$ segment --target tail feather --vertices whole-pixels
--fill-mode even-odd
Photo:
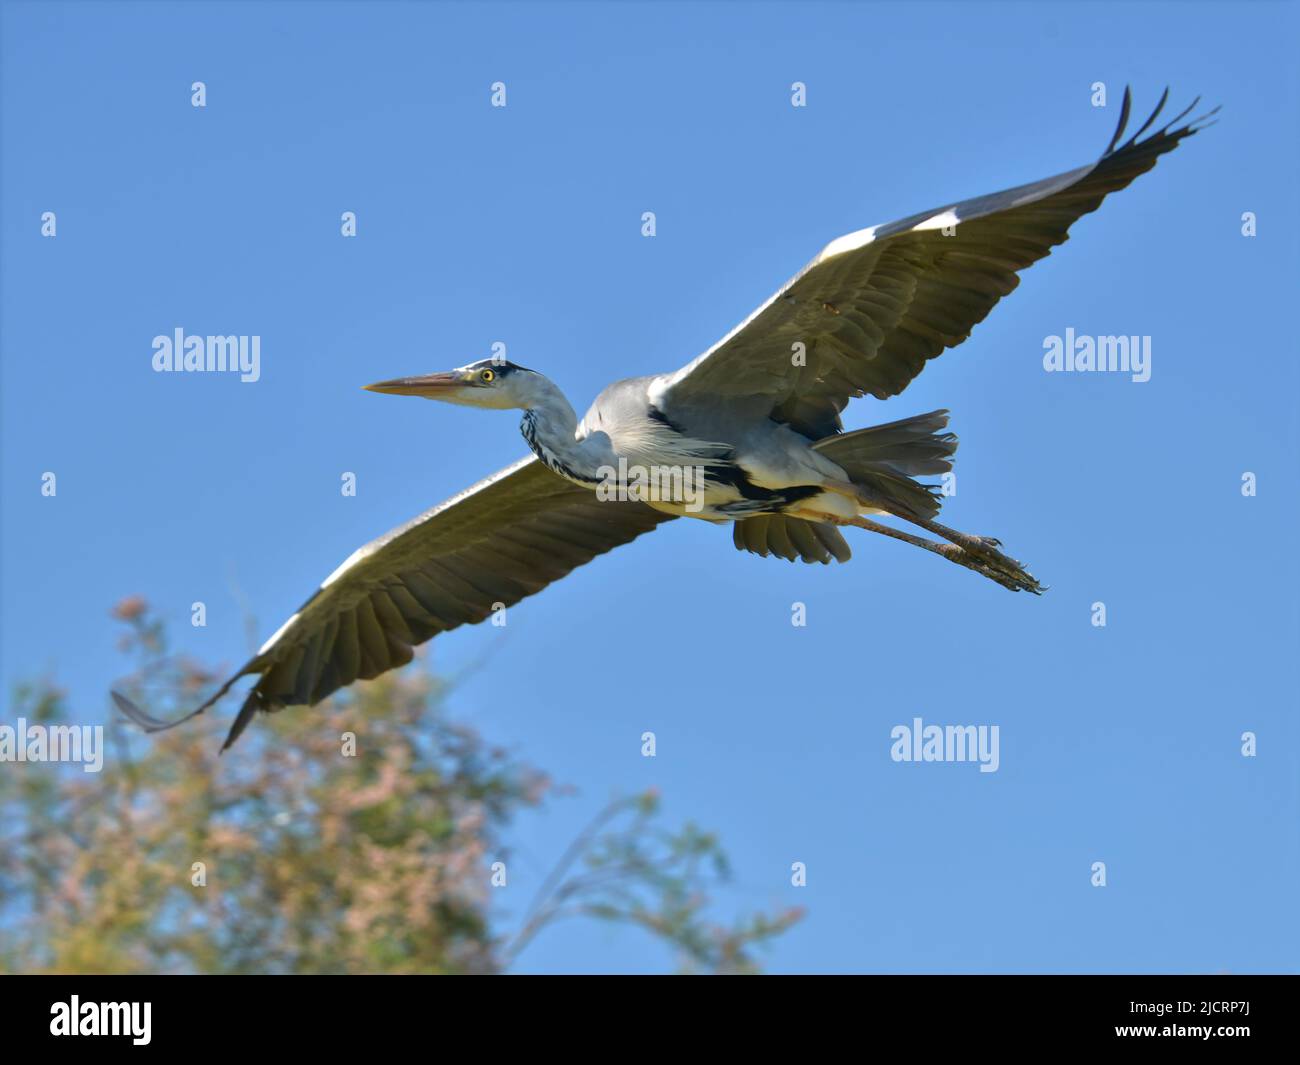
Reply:
[[[952,457],[957,447],[957,435],[943,431],[948,423],[948,410],[938,410],[886,424],[827,437],[814,444],[814,448],[843,468],[853,482],[871,489],[925,517],[932,518],[940,512],[942,496],[938,487],[919,483],[913,477],[945,473],[952,469]]]

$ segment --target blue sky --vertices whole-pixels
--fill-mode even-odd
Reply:
[[[110,683],[124,671],[107,609],[125,594],[142,593],[168,618],[183,649],[234,666],[247,652],[242,595],[265,638],[354,547],[525,453],[515,417],[365,394],[359,384],[485,358],[493,342],[558,381],[581,410],[609,379],[676,368],[715,341],[836,235],[1082,165],[1106,146],[1126,82],[1143,117],[1167,83],[1179,108],[1199,92],[1224,115],[1091,216],[971,336],[889,403],[860,400],[847,413],[853,427],[949,406],[961,443],[948,524],[1001,538],[1051,589],[1041,600],[1014,594],[915,549],[855,532],[849,565],[811,568],[736,553],[727,530],[679,520],[511,610],[508,627],[463,629],[435,641],[431,662],[448,673],[490,656],[456,693],[452,710],[580,792],[515,825],[514,915],[567,840],[610,795],[659,786],[670,822],[691,819],[720,832],[737,870],[719,913],[802,904],[809,916],[766,955],[774,971],[1295,971],[1300,857],[1296,700],[1297,344],[1290,319],[1299,274],[1296,12],[1293,4],[178,4],[9,3],[3,5],[0,195],[3,511],[0,521],[0,676],[5,688],[46,669],[63,681],[82,720],[104,720]],[[522,971],[661,971],[671,959],[639,931],[572,923],[546,932],[520,961]],[[153,373],[151,338],[175,330],[261,336],[261,379]],[[919,716],[928,723],[999,725],[1001,768],[892,762],[890,729]],[[1065,332],[1151,336],[1152,380],[1043,372],[1043,339]],[[208,603],[207,628],[187,625],[192,601]],[[489,106],[492,82],[506,82],[508,107]],[[57,212],[57,238],[40,236],[42,212]],[[657,733],[658,757],[640,757],[643,731]],[[43,472],[58,473],[58,497],[41,497]],[[340,237],[340,213],[351,210],[360,235]],[[340,495],[341,472],[357,473],[357,497]],[[792,82],[807,83],[807,107],[790,106]],[[207,107],[190,106],[193,81],[206,82]],[[1242,732],[1258,734],[1258,756],[1242,757]],[[808,886],[790,886],[794,861],[807,863]],[[642,212],[656,212],[657,236],[640,236]],[[807,604],[808,626],[791,626],[791,603]],[[1107,887],[1090,885],[1093,862],[1106,862]]]

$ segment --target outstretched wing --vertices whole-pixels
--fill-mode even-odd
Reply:
[[[1001,298],[1018,286],[1017,274],[1068,239],[1068,229],[1079,217],[1096,209],[1108,193],[1124,188],[1200,127],[1217,109],[1174,129],[1198,101],[1144,140],[1138,139],[1153,125],[1169,94],[1167,89],[1155,111],[1132,138],[1118,147],[1130,114],[1130,94],[1126,88],[1118,129],[1098,162],[1035,183],[976,198],[843,236],[827,245],[810,264],[717,345],[662,382],[652,398],[669,413],[710,397],[750,397],[773,417],[816,439],[840,430],[839,415],[849,400],[867,394],[883,399],[901,393],[933,357],[961,343]],[[806,365],[794,365],[792,344],[805,344]]]
[[[212,706],[242,675],[259,674],[222,749],[234,743],[257,710],[270,711],[293,705],[312,705],[357,679],[369,679],[412,660],[413,647],[444,631],[487,618],[496,604],[513,605],[594,558],[641,535],[672,517],[637,501],[602,501],[593,492],[560,478],[529,456],[357,550],[245,665],[203,705],[179,721],[163,722],[146,714],[123,696],[113,693],[119,708],[148,732],[172,727]]]

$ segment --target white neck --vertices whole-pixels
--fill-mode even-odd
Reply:
[[[575,412],[558,386],[540,374],[539,380],[520,425],[521,433],[539,459],[556,473],[576,483],[592,486],[605,480],[597,471],[603,466],[616,466],[617,458],[605,433],[594,434],[580,441],[576,439],[578,420]]]

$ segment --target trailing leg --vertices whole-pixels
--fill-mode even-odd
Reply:
[[[1006,561],[996,564],[956,543],[940,543],[910,534],[864,517],[848,518],[822,513],[808,512],[802,515],[806,520],[827,522],[842,526],[849,525],[888,537],[923,549],[971,570],[1013,591],[1025,591],[1040,595],[1044,588],[1019,563],[1000,555]],[[972,537],[985,544],[993,542]]]

